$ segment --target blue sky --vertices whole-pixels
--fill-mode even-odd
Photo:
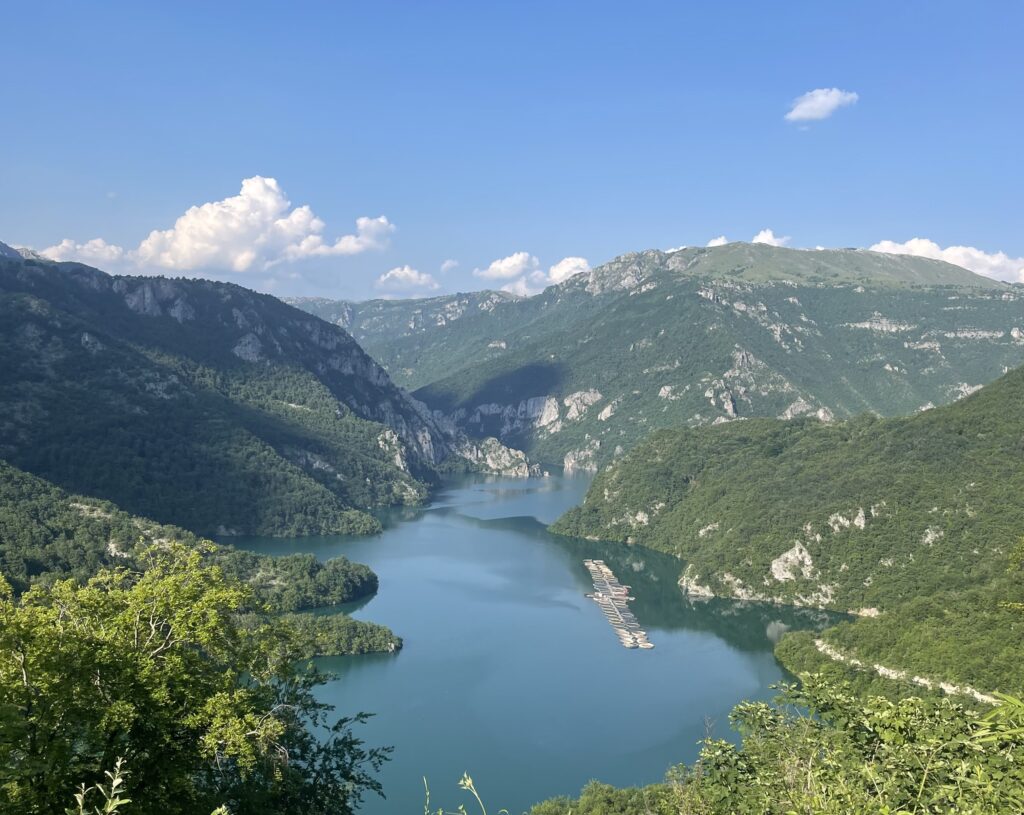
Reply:
[[[34,3],[7,4],[0,67],[4,118],[0,133],[0,241],[42,249],[68,241],[61,256],[94,256],[103,269],[221,277],[279,293],[357,297],[515,285],[536,287],[581,264],[549,272],[562,258],[585,258],[592,266],[629,250],[703,244],[718,236],[747,241],[766,227],[796,246],[860,246],[928,239],[900,251],[941,252],[952,246],[979,250],[952,255],[986,273],[1014,278],[1024,256],[1024,48],[1022,3],[478,3]],[[819,88],[858,95],[825,119],[786,121],[794,99]],[[282,236],[236,228],[251,204],[268,223],[292,215]],[[248,197],[200,211],[175,230],[176,222],[189,208],[238,196],[244,179],[255,178]]]

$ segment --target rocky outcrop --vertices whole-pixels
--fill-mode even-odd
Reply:
[[[779,581],[788,581],[796,579],[798,575],[805,579],[812,579],[816,573],[812,558],[806,547],[800,542],[796,542],[790,549],[780,555],[771,562],[770,569],[773,578]]]
[[[396,433],[392,429],[387,429],[378,434],[378,445],[380,449],[390,454],[393,462],[397,468],[405,472],[409,471],[408,464],[406,458],[406,451]]]
[[[81,345],[91,354],[95,356],[105,349],[104,344],[92,334],[88,332],[83,332],[81,336]]]
[[[536,397],[526,400],[525,417],[533,421],[536,427],[544,428],[557,422],[559,417],[558,400],[550,396]]]
[[[524,477],[540,475],[540,468],[535,464],[531,464],[523,452],[506,446],[492,437],[478,442],[464,438],[457,443],[456,450],[460,456],[473,464],[481,471],[492,474],[511,477]]]
[[[526,398],[512,404],[483,403],[470,410],[460,409],[448,414],[436,410],[433,415],[436,421],[456,432],[458,428],[465,428],[472,436],[485,437],[490,430],[503,439],[531,430],[542,431],[548,434],[558,433],[562,427],[558,398],[545,395]]]
[[[958,400],[967,397],[981,389],[983,385],[970,385],[967,383],[959,383],[950,389],[950,395],[954,400]]]
[[[786,408],[779,416],[778,418],[785,420],[789,420],[800,416],[813,415],[823,422],[830,422],[834,420],[834,416],[831,410],[826,407],[817,407],[804,399],[800,397]]]
[[[592,439],[588,436],[588,442],[584,447],[571,451],[564,456],[563,465],[565,472],[596,472],[598,468],[597,454],[601,447],[601,441],[597,439]]]
[[[584,391],[580,391],[573,393],[566,397],[563,401],[564,406],[568,408],[565,418],[568,421],[576,420],[582,417],[587,411],[589,407],[602,399],[602,394],[595,389],[591,389]]]
[[[700,583],[700,576],[696,571],[692,564],[689,564],[679,579],[678,584],[683,593],[691,597],[708,599],[714,597],[715,593],[709,586]]]
[[[844,323],[843,327],[868,330],[873,332],[882,333],[899,333],[911,331],[917,328],[917,325],[887,318],[883,316],[879,313],[875,312],[870,319],[858,322]]]
[[[958,685],[949,682],[913,675],[904,670],[891,668],[880,664],[868,664],[839,650],[822,639],[818,638],[813,641],[817,650],[830,659],[856,669],[871,671],[885,678],[909,683],[932,690],[937,689],[948,695],[965,696],[986,704],[996,704],[999,700],[994,696],[980,691],[968,685]]]
[[[254,334],[248,333],[241,338],[232,349],[233,354],[243,360],[250,362],[256,362],[262,359],[262,345],[258,337]]]

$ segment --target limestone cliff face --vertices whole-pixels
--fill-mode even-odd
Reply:
[[[591,439],[588,435],[586,446],[567,452],[563,459],[563,467],[566,472],[595,472],[599,469],[598,462],[598,454],[601,449],[601,441],[597,439]]]
[[[526,477],[540,474],[539,466],[531,464],[523,452],[507,447],[492,437],[478,442],[464,437],[456,446],[457,453],[483,472],[512,477]]]

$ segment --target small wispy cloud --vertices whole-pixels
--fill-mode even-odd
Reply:
[[[790,110],[786,113],[784,118],[788,121],[797,122],[821,120],[829,117],[840,108],[854,104],[858,101],[859,95],[855,92],[846,91],[836,88],[819,88],[808,92],[795,99]]]
[[[459,266],[459,261],[450,258],[443,261],[440,267],[440,273],[443,274],[453,270]]]

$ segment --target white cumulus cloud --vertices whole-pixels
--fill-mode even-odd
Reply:
[[[96,238],[83,243],[77,243],[70,239],[65,239],[58,244],[43,250],[40,254],[55,261],[75,261],[96,266],[111,265],[116,265],[124,259],[125,251],[122,247],[109,243],[100,238]]]
[[[538,293],[538,289],[530,286],[525,277],[523,277],[501,287],[501,291],[507,292],[522,297],[528,297]]]
[[[489,266],[483,269],[475,268],[473,274],[479,277],[487,279],[511,279],[537,269],[539,265],[537,258],[524,251],[520,251],[506,257],[494,260]]]
[[[720,235],[720,236],[713,238],[707,242],[706,247],[715,247],[724,245],[728,243],[728,239],[724,235]]]
[[[785,114],[785,119],[789,121],[804,121],[821,120],[829,117],[837,110],[842,107],[854,104],[859,98],[857,93],[834,88],[819,88],[805,93],[794,100],[791,109]]]
[[[394,268],[383,274],[378,278],[375,285],[379,288],[397,290],[414,290],[418,289],[435,290],[439,288],[439,284],[431,274],[421,272],[407,265]]]
[[[921,238],[913,238],[902,243],[886,240],[881,241],[869,247],[871,251],[919,256],[946,261],[987,277],[1016,282],[1024,282],[1024,257],[1013,258],[1002,252],[989,253],[971,246],[949,246],[944,248],[932,240]]]
[[[579,257],[567,257],[550,267],[546,279],[549,284],[555,284],[560,283],[578,274],[590,271],[590,265],[586,258]]]
[[[571,256],[562,259],[550,267],[547,272],[538,268],[503,286],[501,290],[522,296],[531,296],[538,293],[548,286],[563,282],[576,275],[590,271],[590,265],[586,258]]]
[[[306,205],[293,207],[275,178],[256,176],[244,180],[238,195],[192,207],[179,217],[171,229],[154,230],[133,250],[107,243],[99,238],[80,244],[67,240],[43,250],[41,254],[56,260],[80,260],[84,262],[115,264],[145,270],[167,270],[187,271],[202,269],[239,272],[264,271],[279,264],[315,257],[352,255],[386,247],[394,227],[386,217],[359,217],[356,222],[356,232],[330,241],[324,238],[325,223]]]
[[[459,261],[450,258],[443,261],[440,267],[440,272],[443,274],[453,270],[459,266]]]
[[[756,243],[765,244],[777,247],[786,246],[790,240],[790,236],[776,236],[772,229],[766,228],[757,233],[751,240],[752,243]]]

